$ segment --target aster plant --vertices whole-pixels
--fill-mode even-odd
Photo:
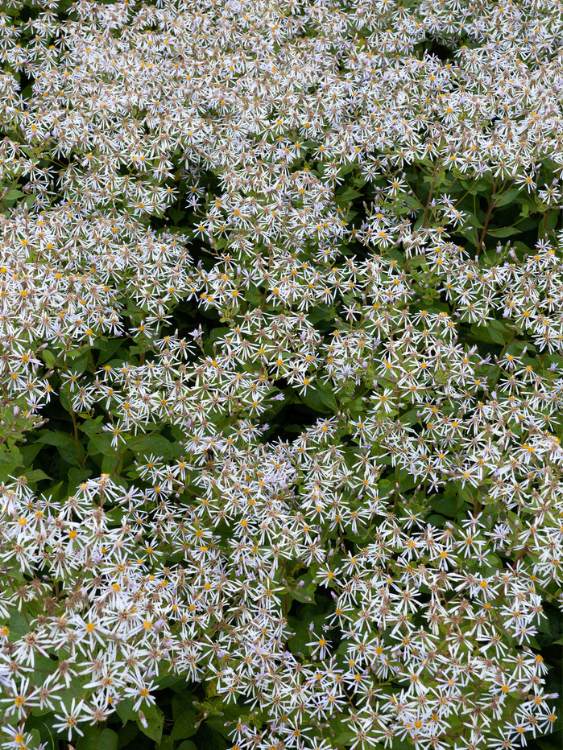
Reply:
[[[0,13],[0,750],[226,749],[235,750],[549,750],[558,747],[563,595],[563,512],[561,427],[563,312],[561,240],[562,111],[561,4],[551,0],[208,0],[7,0]]]

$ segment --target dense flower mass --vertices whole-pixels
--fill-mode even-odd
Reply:
[[[0,7],[0,749],[64,747],[115,749],[120,724],[169,750],[189,736],[204,748],[295,750],[514,750],[558,731],[557,644],[563,600],[563,451],[558,436],[562,395],[563,283],[558,223],[563,159],[561,8],[554,0],[126,0],[114,1],[9,0]]]

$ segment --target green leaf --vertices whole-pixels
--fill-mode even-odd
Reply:
[[[361,195],[362,193],[349,186],[348,186],[336,192],[336,203],[340,206],[347,203],[352,202],[353,200]]]
[[[206,353],[211,354],[213,353],[214,345],[216,341],[226,335],[230,332],[230,327],[216,327],[211,330],[205,339],[205,347]]]
[[[25,445],[21,446],[20,451],[22,455],[23,459],[23,464],[26,466],[31,466],[36,457],[40,450],[41,450],[42,446],[36,443]]]
[[[71,366],[72,372],[79,374],[84,372],[88,366],[91,356],[91,352],[90,347],[88,345],[69,351],[66,356],[73,362]]]
[[[417,423],[419,419],[418,415],[419,409],[415,407],[402,414],[399,418],[402,424],[412,425]]]
[[[121,460],[120,453],[115,451],[114,455],[110,456],[107,455],[103,457],[101,464],[101,472],[103,473],[112,475],[112,474],[116,473]]]
[[[313,574],[310,572],[295,581],[290,581],[285,585],[292,599],[305,604],[311,604],[315,603],[315,594],[317,586]]]
[[[68,478],[67,482],[68,488],[69,493],[71,493],[83,482],[89,477],[91,472],[87,469],[77,468],[71,468],[68,472]]]
[[[439,514],[432,513],[428,516],[427,521],[430,524],[436,526],[440,528],[443,527],[445,521],[445,517]]]
[[[125,699],[120,701],[116,708],[116,712],[121,719],[124,724],[130,721],[136,721],[136,714],[133,710],[133,699]]]
[[[313,389],[309,389],[306,394],[301,397],[303,402],[310,408],[316,411],[324,413],[330,412],[334,412],[338,410],[338,405],[332,392],[328,387],[320,385]]]
[[[330,306],[323,304],[324,305],[319,305],[311,309],[308,313],[308,318],[311,323],[317,323],[323,320],[327,320],[334,321],[336,313],[334,306]]]
[[[478,245],[479,237],[477,228],[474,226],[467,225],[458,230],[458,234],[459,234],[467,238],[472,244],[476,246]]]
[[[172,702],[172,709],[174,720],[173,728],[170,736],[175,740],[183,739],[193,736],[197,731],[196,721],[197,717],[197,713],[190,694],[183,693],[173,697]]]
[[[15,200],[25,195],[23,192],[15,188],[11,188],[13,189],[8,190],[7,194],[4,196],[4,200],[9,200],[7,201]]]
[[[29,484],[32,485],[38,482],[46,479],[50,479],[49,475],[46,474],[43,470],[39,469],[31,469],[30,471],[26,471],[25,475]]]
[[[543,231],[548,232],[554,230],[557,226],[559,219],[560,214],[558,210],[554,210],[547,213],[547,215],[543,224]]]
[[[98,363],[96,364],[100,365],[106,362],[123,346],[123,339],[113,339],[100,338],[96,340],[94,347],[99,351]]]
[[[173,459],[179,456],[182,451],[182,447],[169,441],[164,437],[157,433],[137,436],[128,441],[127,446],[132,452],[139,456],[147,456],[153,454],[160,456],[167,460]]]
[[[93,455],[100,454],[104,456],[114,456],[116,452],[115,448],[111,444],[112,438],[111,434],[104,432],[105,433],[95,434],[91,436],[88,442],[88,451],[89,455]]]
[[[496,195],[493,201],[495,209],[504,206],[514,201],[520,193],[520,188],[514,188],[509,190],[504,193]]]
[[[355,732],[343,722],[335,722],[337,721],[331,723],[331,729],[332,731],[330,736],[331,742],[336,746],[348,745],[352,743],[356,736]],[[333,731],[336,734],[332,734]]]
[[[80,443],[74,440],[70,434],[60,431],[45,431],[37,438],[37,442],[46,445],[50,445],[56,448],[60,456],[66,463],[77,466],[80,466],[84,457],[84,452]]]
[[[258,288],[254,285],[250,285],[246,291],[244,296],[248,303],[254,307],[260,307],[262,303],[263,299],[262,294]]]
[[[45,349],[41,354],[43,360],[47,366],[52,369],[56,366],[57,359],[54,353],[47,349]]]
[[[115,731],[108,728],[101,729],[97,727],[87,727],[84,733],[84,737],[80,738],[76,746],[77,750],[117,750],[119,742],[119,738]]]
[[[33,728],[30,733],[32,738],[31,744],[29,746],[30,750],[32,750],[41,746],[41,736],[40,732],[37,728]]]
[[[479,193],[489,193],[491,189],[491,180],[487,177],[476,180],[461,180],[461,184],[466,191],[472,195],[476,195]]]
[[[513,336],[511,329],[503,322],[495,319],[484,325],[471,325],[471,336],[476,340],[486,343],[505,344],[512,340]]]
[[[125,699],[119,703],[116,710],[124,725],[130,721],[135,721],[142,733],[159,744],[162,734],[164,722],[164,715],[160,708],[156,705],[149,705],[142,707],[140,711],[136,712],[133,709],[133,699]]]
[[[512,227],[508,227],[492,228],[488,230],[488,234],[494,237],[499,238],[504,238],[512,236],[520,233],[521,229],[513,226]]]
[[[156,705],[149,705],[142,708],[137,715],[137,724],[143,734],[158,743],[160,742],[162,736],[164,721],[164,715],[161,709]]]
[[[17,472],[15,470],[24,465],[22,454],[16,446],[1,445],[0,448],[0,481],[5,481],[12,475]]]
[[[319,612],[317,607],[313,605],[308,604],[299,608],[297,616],[289,615],[288,620],[289,627],[293,634],[288,640],[288,644],[293,654],[300,654],[310,655],[310,648],[306,644],[312,640],[311,635],[313,631],[318,633],[320,629],[325,621],[325,615]]]
[[[101,433],[103,425],[103,416],[97,416],[99,417],[91,418],[79,425],[79,429],[83,432],[90,436]]]
[[[167,673],[167,669],[162,669],[162,674],[154,680],[159,690],[169,688],[177,693],[185,692],[186,680],[182,677],[178,675]]]
[[[10,616],[8,623],[10,640],[13,641],[18,639],[29,633],[30,629],[29,618],[20,612],[14,611]]]
[[[443,493],[439,495],[435,495],[431,497],[431,508],[439,514],[450,518],[458,516],[465,507],[465,502],[463,492],[460,492],[461,488],[452,483],[447,485]]]
[[[137,725],[133,720],[118,729],[119,743],[119,748],[123,748],[128,745],[133,750],[138,744],[131,744],[136,737],[138,743],[144,744],[144,740],[139,737],[139,729]]]

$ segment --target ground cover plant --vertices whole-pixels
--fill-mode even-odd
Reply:
[[[301,750],[503,750],[560,747],[563,494],[560,441],[562,292],[559,216],[562,157],[561,5],[553,0],[218,0],[90,2],[10,0],[0,8],[0,749]]]

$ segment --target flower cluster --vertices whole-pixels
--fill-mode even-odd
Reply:
[[[415,747],[419,750],[513,750],[552,731],[558,722],[542,638],[563,603],[563,450],[557,436],[562,398],[563,280],[557,220],[562,162],[560,14],[552,1],[368,0],[176,0],[67,3],[11,0],[0,13],[0,470],[0,574],[0,749],[43,748],[40,726],[73,743],[117,713],[153,736],[159,689],[186,681],[206,685],[204,719],[218,702],[233,709],[224,731],[234,750],[325,750]],[[46,445],[60,452],[61,482],[52,483],[39,460]]]

